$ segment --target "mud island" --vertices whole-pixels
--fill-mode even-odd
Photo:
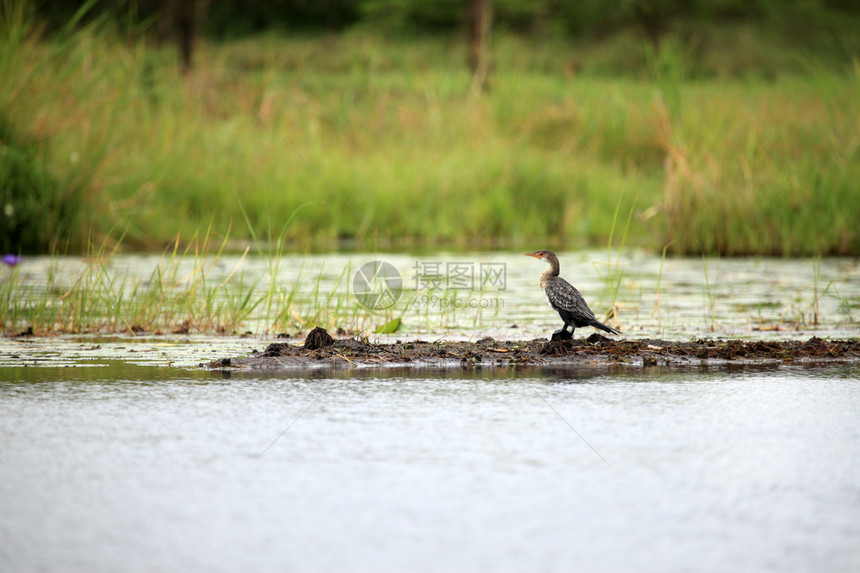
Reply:
[[[206,365],[210,369],[245,369],[298,370],[324,368],[343,369],[366,367],[432,367],[441,368],[464,367],[555,366],[597,364],[625,364],[633,366],[686,365],[732,363],[754,363],[769,364],[839,361],[847,362],[860,361],[860,340],[825,340],[815,337],[802,341],[759,341],[703,339],[686,342],[647,339],[613,340],[595,333],[585,339],[547,341],[543,339],[520,341],[499,341],[489,338],[471,342],[413,340],[379,344],[353,338],[332,339],[324,329],[315,328],[308,336],[304,345],[282,342],[269,344],[261,353],[256,351],[249,356],[221,358]]]

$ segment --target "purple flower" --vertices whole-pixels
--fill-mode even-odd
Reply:
[[[21,256],[14,254],[7,254],[2,257],[2,262],[6,265],[11,267],[17,265],[21,262],[22,258]]]

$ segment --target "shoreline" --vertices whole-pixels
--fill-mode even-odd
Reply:
[[[701,339],[689,342],[680,342],[650,339],[632,339],[612,340],[597,333],[583,339],[549,341],[544,339],[498,341],[488,337],[475,342],[432,342],[420,340],[379,344],[353,338],[332,339],[323,329],[314,329],[303,346],[286,342],[269,344],[264,351],[241,357],[225,357],[200,366],[215,370],[302,370],[395,367],[440,369],[527,366],[550,366],[571,367],[587,365],[674,366],[729,364],[781,364],[831,362],[860,362],[860,340],[824,340],[814,336],[807,340],[759,341]]]

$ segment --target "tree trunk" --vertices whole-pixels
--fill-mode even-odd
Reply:
[[[471,0],[469,25],[470,41],[469,64],[473,77],[473,86],[482,92],[488,88],[488,79],[490,68],[489,45],[489,39],[492,21],[492,0]]]
[[[181,69],[183,73],[187,73],[192,69],[193,61],[194,25],[194,0],[176,0],[176,23],[177,41],[179,49]]]

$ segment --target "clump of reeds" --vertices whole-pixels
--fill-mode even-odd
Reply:
[[[709,76],[694,67],[703,63],[682,41],[666,41],[636,68],[609,75],[587,64],[594,48],[572,45],[547,47],[504,35],[497,37],[492,91],[480,97],[472,95],[462,47],[455,38],[391,39],[356,33],[316,39],[267,36],[221,43],[200,42],[195,71],[181,77],[173,51],[119,31],[100,19],[47,37],[27,10],[27,2],[12,1],[4,12],[0,45],[0,104],[12,133],[39,144],[38,159],[54,181],[57,197],[75,198],[57,244],[81,252],[90,237],[102,242],[120,221],[126,248],[162,249],[180,228],[225,232],[238,214],[240,197],[252,229],[272,227],[293,218],[284,239],[295,244],[334,244],[346,240],[371,248],[384,241],[405,244],[514,245],[528,238],[553,247],[605,244],[621,197],[625,214],[638,196],[628,243],[679,253],[860,254],[860,176],[857,125],[860,103],[856,70],[809,61],[805,73],[796,58],[787,75],[778,69],[746,77],[708,63]],[[245,228],[234,233],[237,238],[249,238]]]
[[[224,260],[225,238],[215,245],[216,234],[185,238],[178,234],[146,277],[117,266],[115,256],[117,242],[109,249],[106,242],[90,249],[86,256],[78,258],[53,257],[44,285],[22,279],[20,265],[4,268],[0,280],[0,331],[9,334],[29,329],[36,334],[79,333],[183,333],[206,332],[235,335],[249,329],[268,333],[299,332],[317,324],[332,329],[362,330],[388,319],[397,309],[381,316],[358,305],[342,280],[321,290],[322,277],[302,277],[283,284],[279,277],[281,249],[269,254],[269,273],[246,278],[242,266],[250,247],[238,259],[230,261],[229,272],[214,269],[229,263]]]

